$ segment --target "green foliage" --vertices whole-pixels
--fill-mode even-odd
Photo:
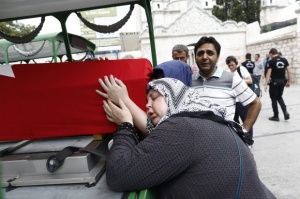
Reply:
[[[0,31],[4,32],[6,34],[13,36],[22,36],[27,34],[31,32],[37,27],[29,25],[22,24],[24,23],[19,23],[15,21],[10,21],[6,22],[0,22]],[[0,38],[1,40],[1,36]]]
[[[243,22],[241,21],[248,23],[248,24],[256,21],[260,21],[260,0],[217,0],[216,3],[217,5],[214,6],[212,12],[216,17],[222,21],[232,20],[238,22]]]

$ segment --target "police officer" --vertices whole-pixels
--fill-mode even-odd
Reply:
[[[242,63],[240,64],[245,67],[251,75],[253,75],[253,71],[255,67],[255,63],[252,61],[251,60],[251,55],[252,57],[251,53],[247,53],[245,57],[246,57],[246,61],[245,61]]]
[[[277,49],[273,48],[272,48],[269,53],[269,54],[272,59],[268,62],[266,78],[265,79],[264,90],[267,91],[267,86],[269,83],[269,93],[272,103],[272,107],[274,114],[273,116],[269,118],[269,120],[274,121],[279,121],[278,112],[278,108],[277,101],[280,105],[284,115],[284,119],[287,120],[291,117],[287,111],[287,110],[286,106],[282,97],[285,85],[287,87],[291,86],[290,85],[290,73],[289,64],[287,60],[283,57],[279,57]],[[287,72],[287,80],[286,77],[286,70]]]

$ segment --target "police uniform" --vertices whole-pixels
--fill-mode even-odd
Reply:
[[[269,60],[268,65],[268,69],[272,69],[270,81],[269,86],[269,92],[272,103],[272,107],[274,114],[274,116],[268,119],[279,121],[278,114],[278,107],[277,102],[279,103],[284,114],[284,116],[285,120],[289,119],[289,114],[288,114],[286,106],[282,97],[284,90],[285,85],[287,81],[286,79],[285,72],[286,71],[289,64],[287,60],[283,57],[276,56]]]

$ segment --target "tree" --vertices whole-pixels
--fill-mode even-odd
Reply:
[[[216,3],[217,5],[214,6],[212,12],[216,17],[222,21],[231,20],[238,22],[242,21],[247,23],[251,23],[256,21],[260,21],[260,0],[217,0]]]
[[[35,26],[27,25],[20,23],[16,21],[10,21],[6,22],[0,22],[0,31],[4,32],[6,34],[13,36],[22,36],[27,34],[31,32],[36,28]],[[1,36],[0,38],[1,40]]]

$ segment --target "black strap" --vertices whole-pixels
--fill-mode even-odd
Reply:
[[[241,73],[240,67],[237,67],[237,71],[241,78],[244,79]],[[252,86],[252,84],[246,84],[251,88]],[[251,79],[253,75],[249,74],[251,75]],[[254,81],[253,82],[254,84]]]
[[[249,145],[251,145],[255,142],[250,138],[246,137],[245,133],[244,133],[242,128],[240,125],[233,121],[228,121],[221,117],[216,115],[211,111],[201,111],[197,112],[183,112],[170,116],[173,117],[189,117],[196,118],[207,119],[220,123],[224,124],[230,127],[243,141],[245,143]]]
[[[74,146],[70,146],[66,147],[55,155],[50,156],[47,160],[46,165],[47,170],[51,173],[55,172],[56,170],[62,166],[64,161],[67,157],[71,155],[75,152],[80,150],[81,151],[88,152],[97,156],[102,157],[107,155],[108,149],[108,142],[111,140],[112,136],[112,135],[108,134],[110,135],[106,135],[104,139],[102,140],[100,144],[96,141],[92,141],[95,142],[98,146],[98,144],[100,145],[96,148],[93,148],[93,147],[89,145],[89,147],[83,147],[85,148]]]
[[[243,79],[240,69],[240,67],[237,67],[237,71],[241,78]]]

